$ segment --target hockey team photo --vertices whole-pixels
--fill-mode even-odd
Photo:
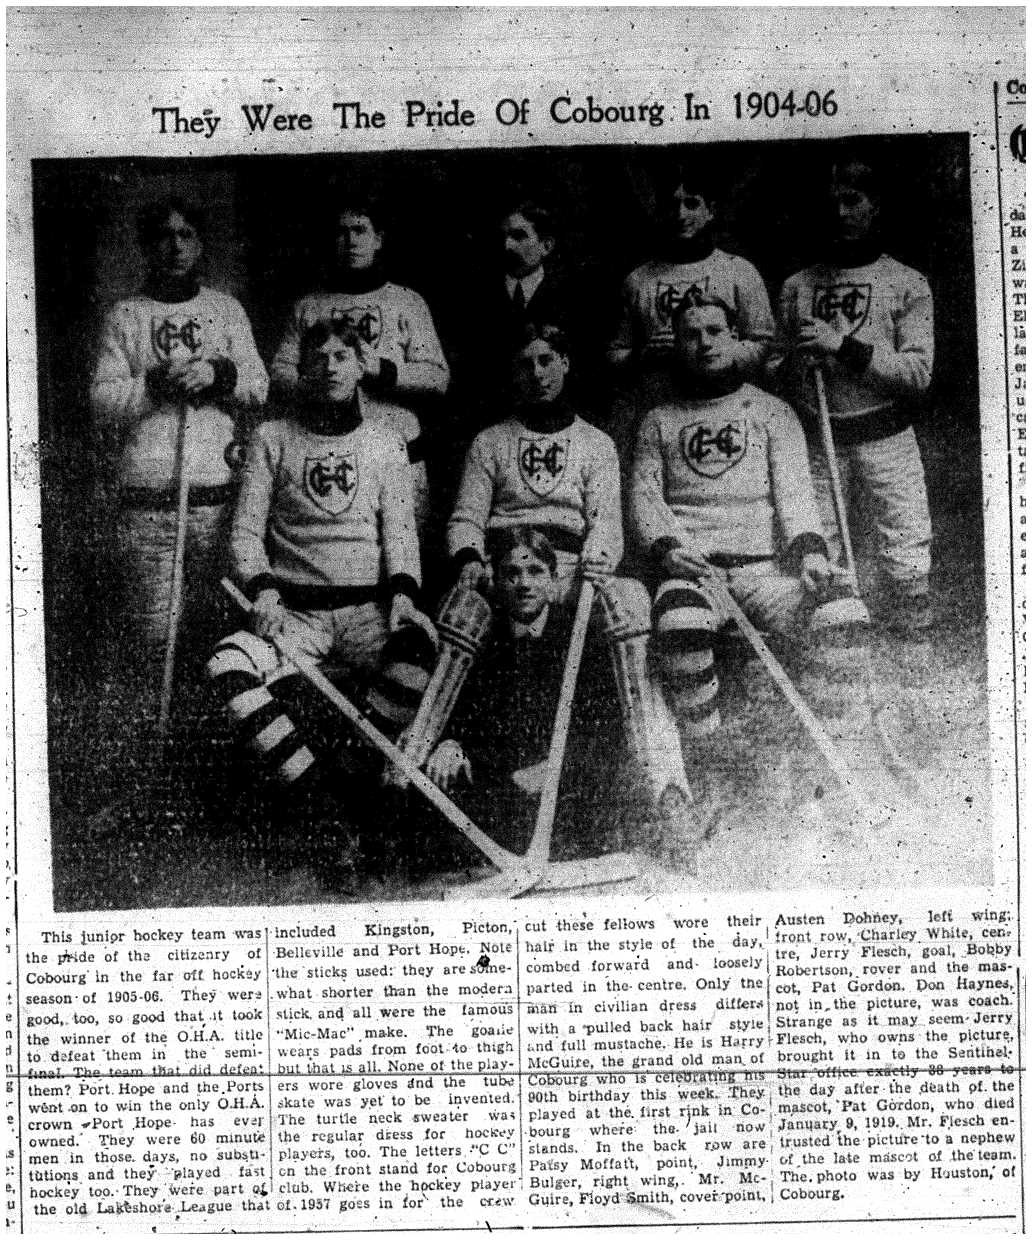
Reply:
[[[914,134],[834,140],[211,158],[35,160],[33,174],[50,838],[55,910],[307,904],[496,896],[984,885],[993,878],[978,348],[967,135]]]

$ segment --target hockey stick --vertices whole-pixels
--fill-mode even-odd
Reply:
[[[854,776],[836,744],[799,693],[759,632],[751,623],[722,580],[715,573],[704,579],[705,587],[717,596],[733,618],[736,624],[800,719],[809,735],[856,806],[874,822],[881,822],[888,816],[857,788]]]
[[[822,445],[830,481],[835,518],[843,548],[845,567],[852,588],[859,594],[858,577],[841,480],[832,428],[823,372],[818,366],[813,369],[813,379],[817,401]]]
[[[526,856],[527,863],[542,870],[549,860],[554,821],[577,680],[581,664],[595,591],[593,582],[584,579],[581,586],[562,677],[546,768],[533,835]]]
[[[281,637],[273,637],[273,642],[278,652],[310,683],[340,711],[368,742],[396,766],[419,791],[503,873],[508,894],[515,896],[533,887],[541,877],[541,868],[535,869],[534,862],[510,852],[493,840],[470,820],[454,803],[409,757],[367,719],[355,705],[329,681],[313,661],[294,649]],[[249,615],[254,606],[228,578],[223,578],[221,584],[234,601]]]
[[[172,574],[162,681],[157,728],[157,743],[163,747],[169,728],[176,654],[182,612],[185,554],[188,525],[189,474],[186,464],[186,448],[188,405],[183,401],[180,407],[176,451],[175,474],[178,489],[177,502],[177,522],[172,567]]]
[[[859,583],[833,434],[823,371],[818,366],[812,371],[818,408],[823,450],[830,481],[835,519],[844,554],[845,568],[851,588],[859,600]],[[882,713],[869,672],[867,689],[873,727],[879,743],[885,752],[892,769],[913,786],[915,790],[924,796],[931,796],[916,768],[898,751],[882,719]]]

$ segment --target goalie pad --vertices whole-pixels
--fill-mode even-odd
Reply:
[[[679,733],[662,691],[649,667],[648,648],[652,628],[648,592],[640,582],[624,578],[610,578],[600,584],[597,591],[606,635],[608,640],[628,745],[648,786],[654,804],[660,804],[672,785],[690,799]]]
[[[402,750],[419,768],[423,767],[443,735],[472,664],[483,646],[491,625],[492,614],[489,604],[478,592],[455,586],[443,597],[436,622],[440,641],[436,663],[413,719],[401,743]]]

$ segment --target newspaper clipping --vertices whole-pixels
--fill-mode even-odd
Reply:
[[[27,1235],[616,1229],[823,1225],[831,1235],[1025,1232],[1021,873],[1027,563],[1024,9],[157,8],[8,9],[8,600],[6,626],[4,1173],[7,1228]]]

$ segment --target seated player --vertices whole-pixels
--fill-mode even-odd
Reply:
[[[490,590],[490,556],[506,532],[528,526],[547,538],[556,562],[555,604],[568,607],[579,575],[595,578],[625,717],[629,745],[647,784],[654,817],[667,823],[667,834],[692,840],[696,831],[676,728],[647,665],[647,641],[651,626],[647,592],[640,582],[614,576],[623,554],[619,468],[615,448],[608,436],[579,417],[563,396],[569,360],[562,332],[554,326],[527,324],[514,358],[515,403],[510,418],[478,434],[468,453],[458,497],[447,531],[448,548],[458,575],[458,587],[444,599],[438,621],[444,644],[432,685],[405,743],[415,761],[424,762],[439,739],[476,643],[469,640],[470,626],[483,626],[476,613],[488,609],[471,591]]]
[[[453,513],[447,527],[447,548],[461,585],[472,590],[489,584],[490,543],[501,531],[525,524],[545,532],[557,555],[560,601],[566,602],[580,566],[612,574],[624,555],[619,470],[615,448],[610,437],[584,420],[567,400],[565,389],[570,367],[569,352],[563,330],[553,325],[527,323],[518,331],[512,359],[513,404],[510,416],[481,432],[469,448]]]
[[[672,366],[675,354],[673,316],[681,304],[710,296],[719,297],[734,309],[738,332],[728,348],[738,377],[744,381],[760,374],[774,335],[774,321],[764,280],[749,260],[716,247],[714,233],[718,204],[713,174],[697,160],[676,170],[656,190],[662,231],[657,257],[633,270],[625,279],[621,294],[621,318],[607,355],[615,377],[629,389],[630,407],[615,409],[614,435],[623,450],[628,435],[627,451],[633,447],[634,435],[642,417],[672,394]]]
[[[456,795],[482,828],[522,853],[528,845],[549,748],[573,617],[572,609],[556,606],[557,557],[547,538],[537,530],[519,526],[505,529],[496,545],[496,622],[464,686],[444,739],[434,750],[426,766],[427,774],[446,791]],[[605,644],[591,631],[582,660],[566,752],[556,819],[557,832],[590,848],[612,814],[615,772],[620,766],[620,708],[612,689]]]
[[[367,199],[343,202],[335,212],[335,265],[327,289],[301,298],[294,306],[283,338],[272,361],[271,376],[274,393],[289,402],[298,391],[301,338],[307,328],[319,322],[352,327],[357,336],[361,387],[369,398],[368,419],[384,418],[407,445],[417,520],[422,524],[427,500],[425,452],[421,437],[421,418],[448,389],[449,371],[430,312],[419,293],[387,280],[381,261],[384,233],[380,208]]]
[[[633,531],[650,552],[659,584],[653,607],[656,649],[673,709],[698,757],[706,751],[701,739],[713,733],[720,723],[713,644],[716,634],[731,618],[706,583],[717,575],[754,625],[761,630],[808,642],[824,689],[835,689],[821,706],[846,718],[847,706],[862,710],[846,690],[862,688],[864,614],[835,606],[840,585],[828,558],[807,461],[805,437],[790,406],[742,380],[736,361],[735,314],[725,302],[711,297],[681,304],[673,316],[679,395],[651,411],[639,431],[630,500]],[[852,714],[847,727],[856,728],[858,718]]]
[[[412,718],[435,658],[433,624],[415,605],[421,572],[405,444],[387,424],[364,420],[362,337],[351,327],[318,323],[303,333],[300,355],[304,397],[297,399],[293,416],[259,425],[250,441],[231,533],[232,574],[253,603],[251,631],[241,630],[219,643],[207,668],[234,725],[267,772],[291,788],[290,804],[298,803],[302,792],[332,792],[343,761],[338,742],[347,725],[333,716],[277,650],[273,638],[316,661],[343,667],[351,691],[364,693],[365,711],[382,732],[394,737]]]
[[[820,261],[787,279],[779,300],[779,334],[788,353],[780,374],[786,394],[800,412],[812,441],[811,460],[820,508],[837,554],[840,550],[828,467],[820,444],[818,413],[812,370],[816,363],[824,370],[828,404],[844,491],[849,494],[851,481],[857,480],[868,498],[877,525],[879,566],[890,590],[891,626],[910,644],[926,643],[933,625],[929,591],[932,531],[923,466],[913,422],[932,377],[934,342],[932,293],[924,276],[884,253],[878,225],[881,194],[873,169],[864,163],[850,162],[833,168],[826,208],[828,234]]]
[[[477,823],[521,852],[527,847],[543,780],[573,618],[572,609],[556,604],[560,585],[556,553],[540,530],[517,526],[502,530],[494,546],[496,621],[464,685],[444,740],[431,753],[425,770],[444,789],[468,800]],[[656,707],[644,672],[647,620],[634,631],[617,609],[620,598],[607,599],[608,583],[601,586],[604,625],[590,627],[578,679],[557,810],[557,831],[566,828],[568,841],[590,852],[613,821],[621,790],[613,777],[622,768],[621,715],[634,710],[633,725],[623,729],[635,758],[650,744],[652,765],[644,771],[654,785],[664,763],[669,779],[652,803],[656,829],[664,833],[664,843],[693,863],[695,846],[694,819],[689,813],[677,730],[658,731]],[[632,666],[645,697],[632,707],[625,689]],[[611,659],[623,677],[617,695],[610,666]],[[612,634],[613,620],[626,626],[617,645]]]

